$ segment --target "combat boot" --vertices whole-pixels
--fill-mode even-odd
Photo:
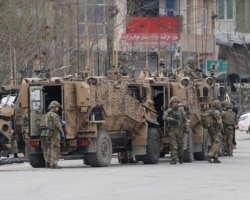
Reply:
[[[170,165],[172,165],[176,164],[176,160],[174,159],[173,158],[170,162]]]
[[[216,157],[214,157],[214,163],[221,163],[221,161]]]
[[[50,169],[61,169],[63,167],[56,165],[52,166],[51,165]]]
[[[179,157],[179,163],[182,164],[183,164],[183,157]]]
[[[207,156],[206,159],[209,163],[213,163],[212,158],[213,157]]]
[[[128,160],[128,163],[134,163],[132,164],[137,163],[139,163],[137,161],[132,158]]]

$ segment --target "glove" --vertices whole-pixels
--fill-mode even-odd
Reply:
[[[63,131],[61,134],[61,138],[65,138],[65,133]]]
[[[67,125],[65,124],[67,123],[63,120],[61,120],[62,127],[63,126]]]

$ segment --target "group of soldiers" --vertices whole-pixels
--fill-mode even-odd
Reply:
[[[218,158],[219,155],[229,156],[233,156],[234,143],[233,145],[233,143],[235,139],[235,131],[236,117],[236,113],[233,109],[233,104],[229,102],[223,101],[225,102],[222,102],[218,100],[214,100],[214,101],[211,108],[212,117],[212,121],[211,125],[208,129],[208,130],[210,137],[211,143],[211,147],[207,157],[207,161],[211,163],[219,163],[221,162]]]
[[[218,100],[214,100],[210,108],[211,117],[211,121],[208,131],[210,139],[211,145],[206,160],[210,163],[222,163],[217,157],[221,155],[228,156],[233,156],[233,152],[234,146],[233,142],[235,139],[235,133],[236,113],[233,109],[233,104],[229,102],[223,102],[223,104]],[[177,97],[172,97],[170,101],[170,108],[164,112],[163,119],[168,122],[168,133],[170,137],[170,142],[171,160],[170,164],[176,164],[177,157],[179,159],[179,163],[182,164],[183,162],[183,148],[184,134],[187,133],[186,126],[187,119],[185,111],[182,108],[178,107],[178,102],[179,102]]]

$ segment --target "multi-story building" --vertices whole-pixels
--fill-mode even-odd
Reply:
[[[210,58],[215,58],[214,50],[215,46],[215,42],[213,34],[213,7],[214,5],[212,0],[163,0],[155,1],[133,0],[123,0],[123,4],[127,10],[125,23],[123,25],[122,32],[120,32],[120,52],[134,52],[146,55],[158,55],[158,58],[163,58],[169,67],[173,68],[185,65],[187,57],[191,56],[195,56],[198,60]],[[157,56],[148,57],[144,56],[144,59],[148,59],[152,62],[148,62],[151,66],[156,68],[157,62],[158,61],[150,58],[157,58]]]
[[[250,63],[249,54],[250,32],[250,18],[249,16],[250,2],[246,0],[217,0],[215,4],[215,36],[217,45],[216,47],[218,59],[227,60],[228,62],[228,68],[227,75],[223,77],[218,81],[224,82],[228,86],[228,90],[231,94],[232,97],[240,107],[239,107],[241,111],[249,110],[248,106],[246,106],[250,104],[250,94],[249,85],[250,69],[249,65]]]

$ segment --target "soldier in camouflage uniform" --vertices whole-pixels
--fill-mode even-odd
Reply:
[[[168,133],[170,138],[170,142],[171,160],[170,164],[176,164],[177,157],[177,155],[179,159],[179,163],[182,164],[183,162],[183,157],[184,151],[183,153],[184,138],[184,134],[186,131],[186,127],[187,119],[185,111],[182,108],[178,107],[178,98],[174,95],[170,100],[170,108],[164,112],[163,116],[163,120],[166,120],[168,125]]]
[[[211,147],[208,154],[207,159],[208,162],[211,163],[221,163],[221,162],[218,158],[218,154],[221,142],[221,131],[223,127],[222,121],[221,114],[220,110],[222,109],[221,104],[222,103],[218,100],[214,100],[211,110],[212,116],[211,126],[208,128],[208,132],[210,136],[211,143]]]
[[[195,69],[196,61],[193,57],[189,57],[188,59],[186,68],[184,70],[184,75],[188,77],[190,77],[191,81],[192,80],[197,78],[196,72],[195,74]]]
[[[224,149],[227,156],[233,156],[233,142],[234,126],[236,122],[236,115],[234,111],[232,110],[233,106],[233,104],[228,102],[227,103],[225,107],[226,107],[226,111],[222,113],[222,118],[224,130],[224,137],[225,145],[225,149]]]
[[[52,101],[49,105],[49,112],[46,114],[49,116],[53,119],[54,127],[55,127],[54,131],[42,131],[41,134],[41,144],[43,151],[43,153],[47,168],[60,168],[57,163],[59,159],[60,151],[60,146],[61,134],[64,134],[61,122],[60,117],[58,113],[60,107],[60,103],[56,101]]]

